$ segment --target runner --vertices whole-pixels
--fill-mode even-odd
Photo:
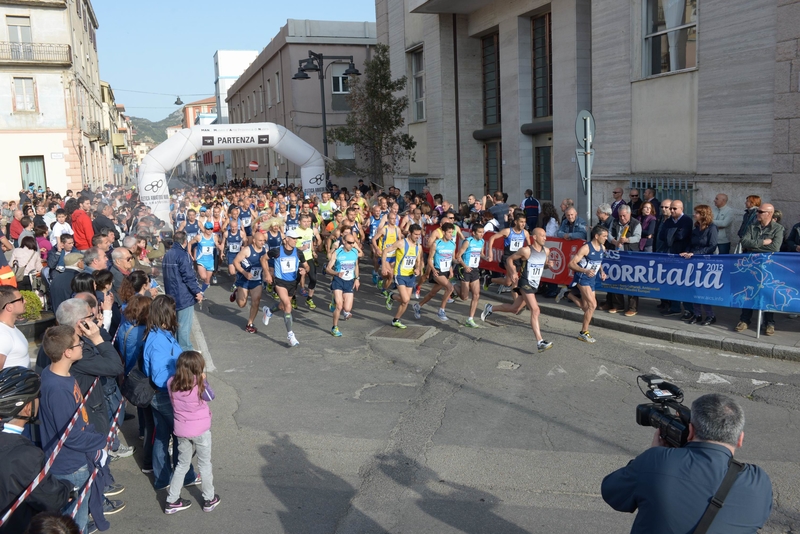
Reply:
[[[495,307],[487,303],[481,316],[482,321],[495,312],[511,313],[515,314],[522,310],[525,305],[531,310],[531,326],[537,340],[537,350],[542,352],[551,348],[554,344],[543,339],[540,332],[539,321],[540,310],[535,295],[538,289],[544,269],[550,265],[549,258],[549,250],[544,246],[547,238],[545,230],[537,227],[533,232],[533,243],[520,249],[508,257],[506,261],[507,277],[513,282],[518,284],[515,290],[517,296],[512,304],[505,304]],[[521,273],[518,269],[518,264],[525,268]],[[515,218],[515,226],[520,219]]]
[[[253,244],[241,250],[236,256],[233,263],[237,274],[236,283],[236,304],[241,308],[245,307],[249,295],[251,302],[250,314],[245,329],[249,333],[256,334],[257,330],[253,324],[258,312],[262,294],[262,274],[267,263],[265,255],[267,251],[264,246],[266,239],[266,234],[257,231],[253,237]]]
[[[299,223],[297,211],[297,207],[293,204],[289,209],[288,215],[285,219],[285,228],[286,232],[298,229]]]
[[[268,251],[268,257],[274,260],[274,276],[266,273],[268,283],[272,284],[280,299],[276,309],[283,311],[289,347],[300,345],[293,331],[292,307],[291,300],[295,295],[300,277],[309,269],[308,263],[301,259],[301,255],[296,247],[297,241],[301,237],[298,231],[287,232],[282,247]],[[272,314],[270,307],[263,306],[263,323],[267,325]]]
[[[237,272],[234,265],[234,260],[241,250],[245,237],[244,231],[240,228],[236,219],[231,219],[228,226],[223,235],[223,250],[225,250],[227,265],[228,263],[228,271],[231,276],[235,276]],[[236,283],[234,282],[231,292],[231,303],[235,300]]]
[[[370,249],[372,257],[373,267],[372,280],[373,284],[377,286],[379,278],[379,269],[380,265],[381,251],[377,246],[373,244],[373,240],[380,225],[381,214],[380,213],[381,209],[379,205],[376,204],[372,206],[371,214],[368,220],[368,225],[369,231],[368,238],[370,245]]]
[[[446,305],[455,288],[448,280],[453,274],[453,259],[456,249],[454,238],[454,224],[445,221],[441,226],[443,237],[432,244],[428,258],[428,268],[433,274],[435,283],[433,287],[421,302],[413,304],[414,318],[419,320],[421,313],[421,307],[431,300],[440,289],[444,289],[441,305],[437,315],[441,321],[448,321],[445,311]]]
[[[283,242],[284,238],[283,226],[279,218],[274,218],[267,223],[268,227],[266,234],[267,239],[266,244],[268,251],[274,250],[279,248]],[[271,296],[277,301],[280,300],[273,285],[269,284],[267,288],[270,292]],[[270,274],[274,274],[274,259],[270,258],[268,260],[268,267]]]
[[[239,222],[246,235],[246,244],[250,244],[253,234],[252,223],[256,215],[248,198],[245,198],[240,201],[240,209]]]
[[[358,290],[360,284],[359,277],[358,252],[355,247],[356,237],[351,233],[343,236],[341,248],[336,249],[330,258],[325,271],[334,277],[331,284],[331,289],[334,301],[329,309],[333,312],[333,325],[330,333],[335,337],[342,337],[338,324],[340,315],[343,311],[345,320],[350,317],[354,298],[353,290]]]
[[[316,277],[317,273],[316,271],[317,255],[316,246],[321,240],[319,232],[315,229],[311,228],[311,218],[306,215],[302,215],[299,220],[299,228],[294,232],[299,235],[300,241],[298,245],[303,257],[303,261],[307,262],[309,267],[301,276],[300,283],[300,293],[306,297],[306,303],[310,310],[317,309],[313,300],[313,296],[317,281]],[[292,305],[296,310],[296,296],[292,298]],[[305,279],[308,275],[308,291],[305,290]]]
[[[388,310],[392,309],[394,300],[400,303],[391,325],[401,329],[407,328],[400,320],[408,305],[416,282],[416,276],[421,275],[421,246],[417,244],[422,232],[421,227],[413,224],[409,229],[409,233],[407,237],[388,246],[383,250],[382,257],[383,275],[391,279],[392,264],[394,271],[394,276],[399,294],[389,293],[386,299],[386,306]],[[393,264],[388,261],[388,257],[391,253],[395,260]]]
[[[601,280],[605,280],[607,276],[602,267],[602,260],[605,249],[604,245],[608,236],[608,231],[605,227],[598,225],[591,229],[591,240],[583,245],[569,263],[569,268],[575,272],[575,280],[581,295],[581,300],[573,300],[572,296],[568,295],[584,312],[582,327],[578,337],[582,341],[593,344],[596,340],[589,333],[588,328],[594,312],[597,307],[595,288],[598,272]]]
[[[500,262],[500,266],[505,266],[509,257],[523,248],[526,244],[531,242],[530,236],[525,227],[527,219],[524,212],[517,212],[514,217],[514,223],[513,227],[503,229],[493,234],[487,244],[487,254],[491,256],[494,241],[504,237],[504,250]],[[484,277],[484,283],[483,288],[487,290],[492,282],[509,288],[513,285],[506,271],[506,276],[494,278],[488,272]],[[518,272],[522,267],[521,262],[519,260],[516,266]]]
[[[460,283],[460,297],[464,302],[471,293],[471,300],[469,316],[464,325],[475,329],[478,325],[473,321],[477,309],[480,296],[480,272],[479,265],[481,259],[491,261],[490,257],[484,253],[484,228],[480,223],[474,223],[471,228],[471,236],[463,240],[456,261],[460,264],[456,273]]]
[[[442,225],[446,223],[453,224],[455,235],[463,241],[464,237],[459,227],[455,227],[455,214],[452,212],[445,212],[440,219],[440,226],[432,231],[427,244],[428,250],[432,250],[437,240],[441,240],[443,237]],[[425,281],[429,280],[431,273],[434,272],[429,261],[427,262],[423,276],[419,279],[416,288],[415,286],[414,298],[419,300],[420,296],[421,284]],[[424,225],[420,225],[423,229]],[[451,298],[448,302],[452,302]]]
[[[202,282],[201,289],[202,294],[210,286],[214,265],[214,251],[218,249],[219,244],[214,237],[213,230],[213,223],[206,221],[203,226],[202,233],[196,236],[193,243],[197,247],[192,251],[193,259],[197,264],[197,272]]]
[[[331,196],[330,192],[326,191],[322,193],[322,201],[319,205],[320,214],[323,221],[322,225],[324,229],[324,227],[333,220],[333,212],[337,209],[337,205],[335,201],[331,200]]]
[[[389,217],[378,227],[372,241],[374,247],[381,252],[383,265],[382,274],[383,279],[378,281],[377,288],[383,292],[384,296],[388,296],[388,291],[391,285],[393,275],[396,271],[394,263],[395,259],[393,256],[387,260],[386,249],[402,239],[402,234],[398,226],[396,225],[397,217]]]

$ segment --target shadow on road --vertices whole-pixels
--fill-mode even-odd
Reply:
[[[262,475],[266,486],[285,508],[277,513],[286,534],[314,533],[328,534],[336,531],[337,524],[348,514],[360,514],[358,524],[363,526],[360,532],[372,534],[388,534],[386,530],[356,509],[350,509],[351,502],[357,490],[340,477],[311,463],[305,451],[293,443],[288,436],[272,433],[273,443],[260,447],[260,452],[266,461],[266,466],[262,468]]]
[[[429,468],[418,464],[412,459],[401,453],[394,453],[378,457],[380,470],[397,483],[409,488],[419,496],[414,502],[424,512],[433,518],[446,524],[462,532],[470,534],[486,533],[503,534],[528,534],[528,531],[501,517],[493,511],[501,502],[498,498],[487,492],[471,487],[440,479],[436,472]]]

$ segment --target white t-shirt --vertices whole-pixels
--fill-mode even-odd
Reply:
[[[16,327],[12,329],[4,323],[0,323],[0,354],[6,355],[6,360],[3,368],[7,368],[17,366],[21,366],[27,369],[30,368],[30,357],[28,351],[28,342],[23,333]]]
[[[73,235],[73,231],[69,223],[62,223],[56,222],[53,227],[51,231],[50,238],[51,244],[56,247],[61,235],[65,233]]]

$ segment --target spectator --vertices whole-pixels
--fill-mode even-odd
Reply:
[[[683,213],[683,203],[679,200],[673,200],[670,207],[671,217],[662,224],[659,233],[659,243],[662,248],[659,252],[664,252],[672,254],[680,254],[684,252],[688,252],[691,246],[692,228],[692,219],[687,216]],[[681,315],[681,303],[678,301],[670,301],[670,307],[661,312],[663,316],[677,316]]]
[[[50,228],[57,220],[57,212],[60,207],[59,206],[58,202],[51,201],[47,207],[47,212],[41,217],[44,221],[44,226]]]
[[[780,250],[784,237],[784,227],[773,220],[774,208],[772,204],[760,204],[759,198],[759,206],[756,211],[757,223],[748,226],[741,242],[743,252],[752,253],[772,253]],[[740,320],[734,330],[740,333],[748,328],[752,319],[753,309],[743,308],[740,316]],[[763,313],[766,324],[765,335],[770,336],[774,334],[775,328],[774,313],[768,311]]]
[[[596,213],[598,220],[598,225],[603,227],[610,231],[611,226],[615,220],[611,217],[612,211],[610,204],[604,203],[598,206]]]
[[[526,225],[529,232],[537,227],[540,209],[540,204],[538,200],[533,197],[533,192],[531,189],[527,189],[524,193],[525,197],[522,203],[521,207],[525,212],[527,221]]]
[[[19,245],[24,237],[30,236],[35,239],[35,235],[33,231],[34,228],[33,219],[25,215],[20,221],[20,223],[23,228],[18,237],[17,241],[18,245]]]
[[[625,205],[625,201],[623,199],[623,189],[620,187],[615,187],[612,192],[614,200],[611,202],[612,214],[612,218],[617,219],[618,217],[618,210],[621,205]]]
[[[692,241],[690,251],[681,254],[682,257],[689,259],[695,254],[705,255],[714,254],[718,245],[717,239],[718,230],[713,221],[711,208],[706,205],[699,205],[694,208],[694,224],[692,232]],[[707,326],[716,323],[715,315],[712,306],[699,303],[692,304],[693,312],[688,312],[689,303],[683,304],[687,311],[682,318],[690,324],[700,324]],[[705,313],[705,320],[701,317]]]
[[[52,307],[55,311],[60,307],[61,303],[71,298],[72,294],[71,281],[78,273],[83,271],[84,266],[83,257],[80,253],[73,252],[68,254],[64,257],[64,263],[65,267],[63,272],[56,271],[53,275],[50,285],[50,294]]]
[[[738,231],[738,238],[742,239],[751,225],[758,223],[757,212],[762,203],[760,196],[756,195],[751,195],[746,197],[745,206],[745,211],[743,215],[742,222]]]
[[[27,235],[20,240],[20,246],[12,251],[11,262],[12,268],[17,272],[21,272],[25,275],[23,279],[18,282],[18,288],[22,290],[31,290],[32,288],[28,275],[42,270],[41,256],[37,248],[34,237]]]
[[[84,253],[84,262],[85,266],[84,270],[88,273],[93,273],[96,271],[107,269],[107,262],[106,255],[96,247],[92,247]]]
[[[101,203],[92,224],[93,230],[95,234],[100,233],[102,229],[106,229],[111,234],[111,241],[112,243],[118,239],[117,230],[114,221],[114,208],[109,204],[105,203]]]
[[[66,234],[73,235],[73,231],[71,225],[66,222],[67,216],[66,212],[62,209],[56,210],[56,222],[52,225],[50,235],[51,244],[55,247],[56,246],[61,235]]]
[[[22,210],[18,209],[13,211],[13,218],[10,225],[9,230],[9,236],[11,240],[15,245],[18,243],[18,239],[21,233],[24,229],[23,225],[21,224],[21,220],[24,215]]]
[[[203,301],[203,296],[186,249],[187,243],[185,232],[176,232],[173,237],[174,242],[172,247],[165,255],[162,262],[164,285],[165,293],[174,299],[177,312],[177,319],[178,325],[177,338],[182,350],[194,350],[190,339],[194,310],[194,303]]]
[[[501,225],[500,230],[511,225],[507,223],[507,217],[509,212],[509,208],[505,201],[505,196],[503,192],[498,191],[493,195],[494,205],[486,208],[491,212],[494,217]]]
[[[49,231],[46,226],[36,226],[34,229],[34,233],[37,247],[40,252],[41,261],[45,262],[49,253],[53,247],[48,237]]]
[[[558,222],[563,222],[566,218],[566,213],[569,208],[574,206],[574,200],[570,198],[565,198],[560,205],[562,216]]]
[[[24,534],[79,534],[82,533],[74,519],[68,515],[55,512],[44,512],[33,517],[28,528]]]
[[[666,199],[660,203],[660,213],[653,213],[657,218],[654,242],[654,252],[663,252],[663,248],[659,240],[659,235],[661,227],[670,217],[671,213],[670,209],[672,200]]]
[[[653,209],[652,214],[657,217],[659,217],[661,212],[660,207],[661,203],[656,197],[656,192],[654,188],[645,188],[643,200],[650,203]]]
[[[0,368],[6,368],[20,366],[26,368],[30,368],[30,359],[28,349],[28,342],[25,336],[16,326],[16,322],[25,311],[25,303],[24,298],[18,290],[11,286],[0,286]]]
[[[123,280],[133,269],[133,257],[131,253],[127,248],[120,247],[113,250],[112,255],[112,265],[110,270],[114,277],[114,282],[112,286],[112,291],[115,297],[116,304],[121,304],[119,297],[119,290]]]
[[[46,222],[44,216],[47,211],[46,207],[44,203],[41,203],[36,206],[35,211],[35,216],[33,217],[34,227],[39,226],[46,226]]]
[[[642,233],[639,245],[639,251],[644,252],[653,252],[654,240],[657,223],[657,219],[651,203],[649,202],[644,202],[641,207],[639,221],[642,228]]]
[[[166,383],[175,374],[175,364],[181,352],[181,346],[175,338],[178,326],[175,301],[169,294],[156,297],[151,303],[147,321],[147,327],[143,352],[143,373],[149,377],[156,390],[151,405],[154,421],[154,438],[152,464],[154,471],[154,486],[157,491],[164,489],[170,484],[170,479],[179,457],[177,447],[178,441],[174,434],[174,415]],[[193,485],[200,482],[191,467],[184,478],[184,485]],[[172,460],[170,462],[169,443],[171,437],[173,441]]]
[[[628,205],[631,209],[631,217],[632,217],[638,220],[642,203],[643,203],[640,197],[639,189],[632,188],[629,192],[629,198],[630,200]]]
[[[482,222],[485,232],[491,232],[495,233],[503,230],[502,225],[494,216],[490,211],[484,209],[481,213]]]
[[[721,193],[716,195],[714,202],[714,206],[711,208],[713,221],[718,231],[717,241],[719,254],[730,254],[730,239],[728,233],[728,229],[732,224],[734,217],[732,208],[727,203],[729,197],[725,194]]]
[[[75,241],[75,245],[78,251],[84,251],[88,249],[92,246],[92,240],[94,233],[90,216],[88,215],[91,205],[91,198],[82,195],[77,202],[78,208],[73,211],[71,215],[71,225],[74,233]]]
[[[639,243],[641,239],[642,227],[638,220],[632,217],[632,210],[630,206],[626,205],[620,205],[618,212],[618,219],[614,221],[608,238],[609,248],[626,251],[639,251]],[[624,294],[608,293],[609,313],[616,313],[625,309]],[[624,316],[629,317],[635,316],[638,312],[638,296],[628,296],[628,306]]]
[[[542,217],[542,227],[545,228],[547,237],[556,237],[559,229],[558,214],[553,204],[549,202],[544,202],[542,205],[541,217]]]
[[[568,207],[565,213],[565,217],[561,224],[557,233],[557,237],[569,240],[572,239],[576,239],[587,240],[587,234],[586,230],[587,222],[577,215],[577,210],[573,207]]]
[[[64,272],[63,271],[65,267],[64,260],[67,254],[72,253],[74,248],[74,239],[72,235],[66,233],[61,235],[54,248],[49,251],[47,258],[47,267],[54,271]],[[53,273],[51,271],[50,278],[53,278]]]
[[[789,252],[800,252],[800,223],[796,223],[791,229],[788,234],[786,241],[786,250]]]

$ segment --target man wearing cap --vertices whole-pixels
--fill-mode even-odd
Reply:
[[[264,275],[268,284],[273,286],[279,297],[280,301],[275,310],[265,307],[263,308],[265,325],[274,312],[278,309],[283,311],[289,346],[293,347],[299,344],[293,332],[292,306],[291,300],[295,295],[300,277],[309,271],[309,265],[301,256],[300,251],[296,248],[297,240],[302,237],[296,229],[287,233],[281,246],[271,250],[267,254],[268,258],[274,260],[274,276],[268,271],[264,271]]]
[[[79,273],[83,271],[84,267],[83,255],[76,252],[72,252],[65,255],[64,260],[64,272],[55,271],[50,287],[50,293],[52,306],[53,310],[57,310],[58,306],[63,302],[71,297],[73,293],[71,286],[72,279]]]

